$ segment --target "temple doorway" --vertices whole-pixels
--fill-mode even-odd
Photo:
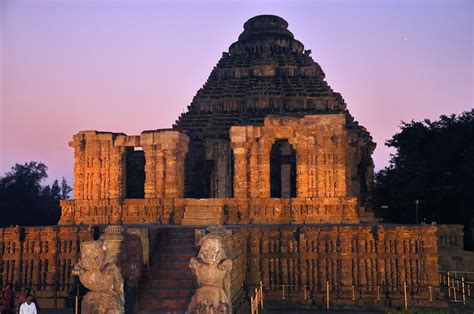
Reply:
[[[131,147],[127,149],[126,156],[126,198],[144,198],[145,171],[145,158],[143,149],[140,147]]]
[[[270,155],[270,192],[272,198],[287,198],[296,197],[296,153],[291,144],[286,140],[278,140],[273,144]]]

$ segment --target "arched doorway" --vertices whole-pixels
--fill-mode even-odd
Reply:
[[[291,144],[286,140],[278,140],[273,144],[270,155],[270,191],[271,197],[278,198],[287,198],[296,197],[296,153]]]

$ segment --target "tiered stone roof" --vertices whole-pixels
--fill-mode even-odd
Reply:
[[[250,19],[244,25],[244,32],[239,36],[239,40],[231,45],[228,52],[224,52],[205,84],[197,93],[187,111],[178,118],[174,127],[181,130],[197,131],[206,138],[206,133],[219,138],[228,138],[228,130],[232,125],[261,124],[265,116],[269,114],[298,115],[324,113],[345,113],[346,105],[340,94],[333,91],[324,79],[325,75],[321,68],[311,57],[311,51],[305,50],[303,44],[294,38],[293,34],[287,29],[288,23],[280,17],[269,15],[261,15]]]

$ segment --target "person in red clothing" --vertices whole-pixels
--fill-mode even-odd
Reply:
[[[3,308],[1,314],[11,314],[13,309],[14,299],[14,297],[11,284],[7,284],[1,291],[0,302],[3,306]]]

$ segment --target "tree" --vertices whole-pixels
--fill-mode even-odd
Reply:
[[[400,132],[387,141],[386,145],[396,149],[396,153],[391,156],[390,165],[376,174],[374,189],[374,202],[375,208],[380,208],[384,205],[388,205],[388,210],[385,214],[385,221],[401,223],[416,223],[416,202],[418,202],[418,216],[420,221],[465,225],[465,247],[474,250],[474,109],[460,115],[442,116],[436,121],[425,120],[421,122],[402,123]]]
[[[0,177],[0,227],[15,225],[33,226],[34,225],[52,225],[57,224],[61,213],[59,205],[59,200],[69,198],[69,194],[72,190],[63,177],[60,186],[57,179],[50,185],[42,185],[42,181],[48,177],[47,172],[47,166],[40,162],[32,162],[23,164],[17,164],[8,172],[2,177]]]

